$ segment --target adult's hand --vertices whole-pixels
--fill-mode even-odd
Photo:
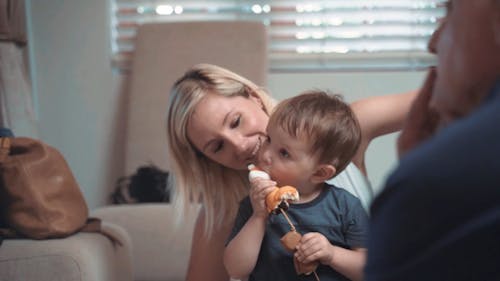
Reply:
[[[431,98],[436,77],[436,70],[433,66],[429,71],[423,86],[418,95],[413,102],[400,135],[397,142],[398,155],[401,157],[410,150],[414,148],[434,134],[438,125],[439,118],[437,113],[429,107],[429,102]]]

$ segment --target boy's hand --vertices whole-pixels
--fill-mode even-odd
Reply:
[[[330,265],[333,258],[333,247],[325,236],[320,233],[316,232],[311,232],[304,235],[297,246],[297,250],[295,255],[300,262],[307,263],[317,260],[321,263],[325,265]]]
[[[253,214],[260,217],[267,217],[268,213],[265,201],[266,197],[270,192],[276,188],[276,182],[274,181],[261,178],[255,178],[250,181],[251,185],[249,195],[253,210]]]

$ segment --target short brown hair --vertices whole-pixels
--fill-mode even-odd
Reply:
[[[268,126],[278,126],[293,137],[299,137],[308,141],[310,146],[310,152],[318,157],[319,162],[332,164],[337,170],[336,174],[340,173],[349,164],[357,150],[360,144],[361,138],[361,130],[358,121],[349,105],[343,101],[343,97],[338,94],[332,94],[328,92],[319,90],[310,90],[293,97],[287,99],[279,103],[272,113],[269,121]]]

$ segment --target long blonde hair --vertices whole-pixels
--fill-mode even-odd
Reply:
[[[169,163],[171,169],[170,186],[174,186],[175,194],[173,200],[177,210],[188,212],[190,203],[201,202],[205,210],[205,232],[209,237],[215,228],[230,220],[234,219],[240,200],[248,194],[249,184],[246,171],[239,171],[225,167],[211,160],[199,152],[192,144],[187,135],[187,124],[197,104],[210,92],[229,97],[234,96],[243,96],[248,97],[253,91],[261,100],[268,116],[274,103],[265,91],[249,80],[235,73],[221,67],[209,64],[198,64],[189,69],[174,85],[170,92],[167,119],[167,132]]]

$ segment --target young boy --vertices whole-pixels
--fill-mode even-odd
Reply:
[[[315,280],[315,274],[321,281],[334,280],[361,280],[366,253],[364,246],[366,237],[368,216],[358,199],[345,190],[325,183],[329,179],[339,173],[347,166],[357,149],[361,138],[359,125],[356,118],[348,105],[338,96],[319,91],[311,91],[288,99],[278,104],[270,117],[267,129],[268,139],[260,151],[258,166],[270,175],[272,180],[261,178],[251,180],[252,186],[248,197],[241,202],[235,224],[224,253],[224,263],[231,278],[265,281],[263,280]],[[291,229],[284,215],[268,214],[265,203],[266,195],[278,186],[293,185],[300,193],[300,199],[290,205],[286,213],[298,232],[303,235],[296,247],[295,253],[288,252],[279,241]],[[298,275],[295,270],[293,258],[294,254],[298,262],[309,263],[315,261],[319,263],[314,275]]]

